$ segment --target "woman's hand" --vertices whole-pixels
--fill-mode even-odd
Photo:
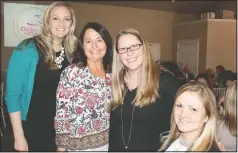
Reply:
[[[57,152],[63,152],[67,150],[64,148],[58,147],[57,150]]]
[[[220,105],[218,106],[223,105],[224,105],[224,97],[223,95],[220,99],[218,104]]]
[[[23,152],[28,151],[28,145],[26,140],[24,136],[22,136],[20,137],[15,139],[14,145],[14,149],[18,151],[25,151]]]

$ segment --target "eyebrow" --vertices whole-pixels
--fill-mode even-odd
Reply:
[[[199,106],[193,105],[187,105],[190,107],[201,108]],[[175,104],[182,104],[183,105],[181,102],[177,101],[175,101]]]
[[[59,17],[59,15],[50,15],[53,17]],[[71,16],[64,16],[67,17],[71,18]]]
[[[84,40],[88,39],[92,39],[90,38],[84,38]],[[98,37],[95,39],[101,38],[103,37],[100,37],[102,36]]]

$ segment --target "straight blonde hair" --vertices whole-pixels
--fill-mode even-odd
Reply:
[[[225,95],[224,104],[224,111],[223,120],[225,124],[225,125],[228,129],[231,134],[232,135],[236,137],[237,135],[237,123],[236,114],[237,102],[236,98],[237,90],[237,86],[236,81],[233,81],[231,85],[228,87]]]
[[[209,87],[197,81],[190,81],[181,87],[178,91],[176,95],[176,101],[180,95],[186,92],[190,92],[195,94],[200,97],[201,102],[202,102],[206,112],[206,114],[208,117],[208,121],[206,122],[200,135],[193,144],[187,151],[207,151],[211,148],[214,143],[217,145],[216,138],[216,117],[217,113],[216,108],[216,101],[215,97],[213,93],[209,88]],[[174,106],[171,117],[171,125],[170,132],[167,139],[165,141],[162,146],[161,145],[160,151],[165,149],[171,145],[173,141],[177,139],[179,137],[180,133],[179,129],[178,129],[174,119],[174,117],[175,103]]]
[[[114,109],[122,104],[125,92],[127,87],[126,87],[124,78],[126,73],[128,69],[122,63],[119,58],[119,56],[117,52],[118,50],[118,42],[121,36],[124,35],[134,35],[141,42],[143,49],[143,55],[144,59],[142,63],[138,77],[139,81],[139,84],[135,98],[132,103],[135,105],[133,106],[143,107],[150,104],[155,102],[156,98],[160,96],[158,95],[159,79],[159,68],[157,67],[155,62],[153,62],[152,56],[146,40],[142,33],[134,29],[124,29],[119,31],[116,37],[114,44],[113,58],[112,71],[112,97],[111,108]]]
[[[55,57],[56,59],[56,54],[52,47],[53,41],[53,39],[52,34],[48,28],[50,16],[51,11],[56,7],[62,6],[67,8],[70,12],[72,23],[69,32],[65,37],[63,40],[63,45],[65,49],[66,56],[70,62],[72,62],[73,56],[73,52],[76,50],[78,41],[77,42],[77,38],[74,34],[74,32],[76,25],[76,21],[73,9],[72,8],[70,5],[64,2],[59,1],[51,4],[47,9],[44,15],[43,20],[41,31],[41,35],[35,37],[36,42],[40,45],[37,46],[45,53],[45,63],[47,63],[51,69],[57,69],[57,67],[54,61]]]

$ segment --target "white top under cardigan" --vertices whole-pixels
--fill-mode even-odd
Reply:
[[[166,151],[187,151],[188,148],[182,145],[179,141],[179,139],[176,139],[167,149]]]

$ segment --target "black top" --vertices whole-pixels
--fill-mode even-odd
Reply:
[[[56,111],[56,92],[59,80],[60,80],[60,75],[63,70],[69,65],[69,62],[65,56],[64,59],[61,64],[62,64],[62,68],[60,69],[55,70],[51,70],[48,66],[44,61],[45,56],[44,56],[43,52],[39,51],[38,52],[39,56],[39,60],[36,69],[35,79],[33,89],[31,100],[27,116],[27,121],[36,122],[44,122],[44,124],[48,123],[52,125],[54,124],[54,118]],[[60,51],[56,53],[56,57],[60,56]]]
[[[133,106],[131,103],[135,97],[137,88],[131,91],[129,89],[125,95],[123,108],[122,105],[117,108],[111,112],[110,122],[109,145],[109,151],[156,151],[160,148],[159,139],[159,134],[165,131],[169,130],[170,115],[166,115],[171,112],[174,101],[174,97],[179,86],[179,81],[173,76],[165,72],[161,72],[160,77],[160,85],[159,92],[160,98],[157,98],[155,103],[145,107],[141,108],[136,107],[134,113],[134,119],[132,123],[131,137],[130,138],[127,150],[123,144],[122,135],[121,107],[123,109],[122,113],[123,121],[124,136],[125,144],[127,145],[131,126]]]
[[[38,63],[37,63],[33,89],[30,103],[27,115],[27,120],[22,122],[23,124],[24,134],[28,143],[28,147],[29,151],[56,151],[55,138],[54,118],[56,113],[56,92],[61,73],[70,63],[65,56],[62,63],[62,68],[55,70],[51,70],[48,65],[44,61],[45,57],[44,53],[40,51],[37,46],[38,51],[39,59]],[[56,57],[60,56],[60,52],[56,52]]]

